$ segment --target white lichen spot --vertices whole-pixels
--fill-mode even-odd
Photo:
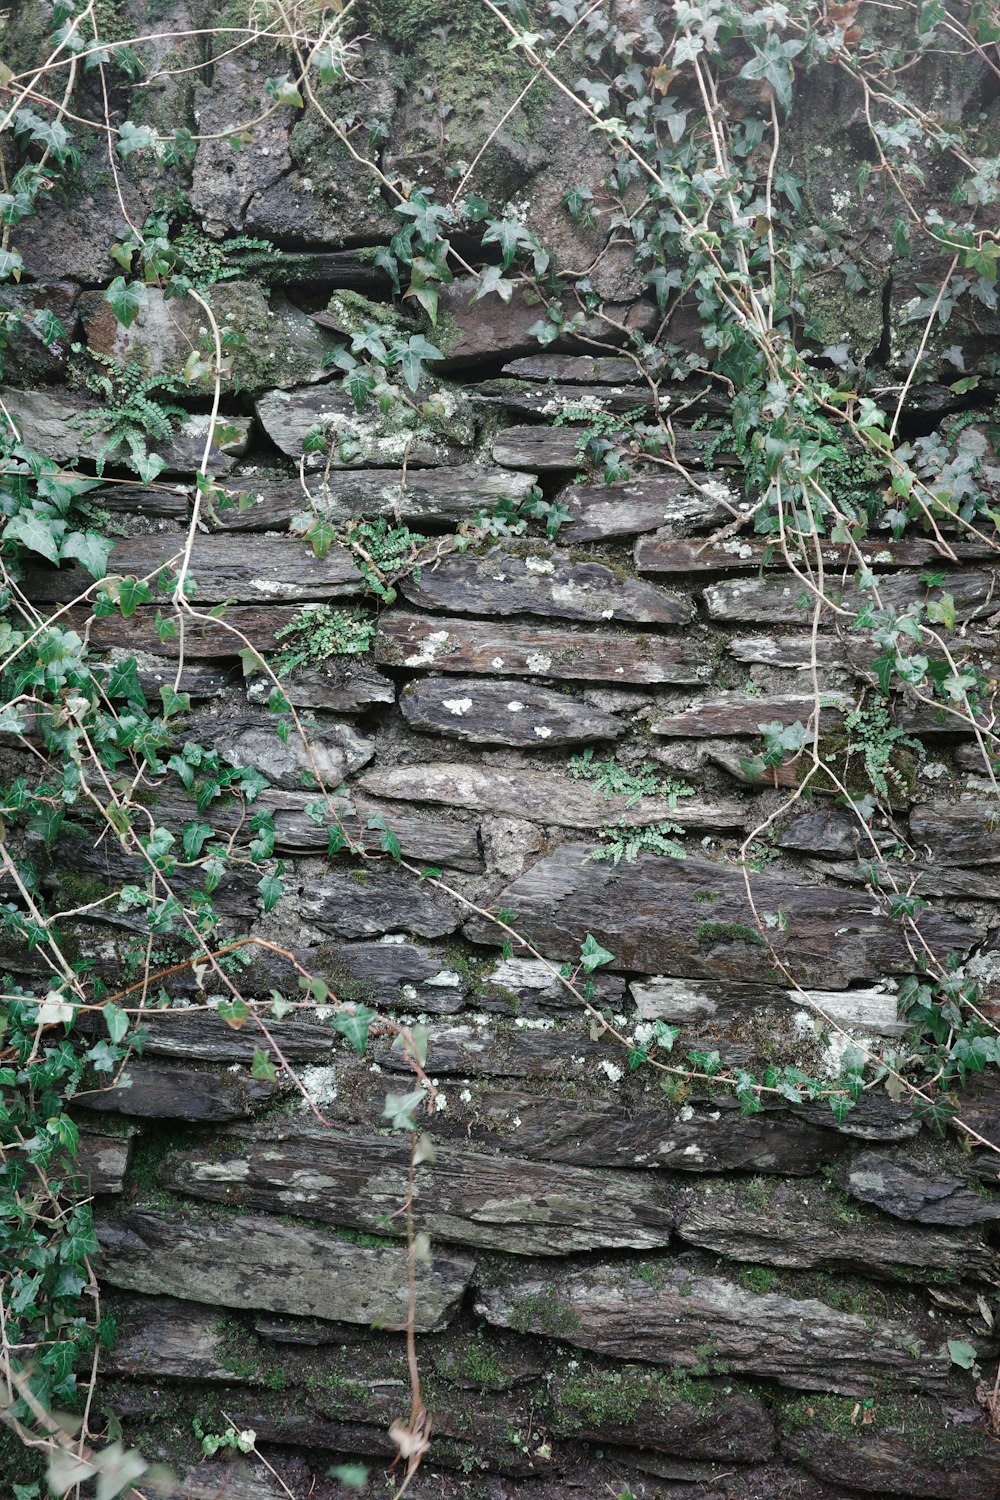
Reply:
[[[525,560],[525,567],[527,572],[538,574],[550,574],[554,572],[554,565],[550,560],[540,558],[530,557]]]
[[[429,633],[420,644],[417,652],[405,658],[404,665],[411,667],[419,667],[431,664],[440,650],[446,646],[450,635],[447,631],[436,631]]]
[[[609,1060],[602,1060],[598,1065],[600,1070],[604,1072],[611,1083],[616,1084],[623,1078],[623,1069]]]
[[[448,710],[452,715],[460,717],[469,711],[473,706],[473,700],[470,698],[460,698],[462,699],[444,700],[442,706]]]
[[[498,671],[502,669],[504,665],[504,658],[499,656],[492,658],[490,665],[493,669]]]
[[[507,707],[510,712],[515,713],[522,711],[525,706],[521,701],[513,700],[507,703]]]
[[[301,1108],[308,1109],[313,1104],[321,1107],[332,1104],[337,1097],[336,1078],[336,1068],[330,1065],[318,1065],[299,1069],[298,1078],[305,1094],[301,1101]]]
[[[552,736],[552,730],[547,726],[541,725],[533,726],[534,734],[541,739],[546,739]]]
[[[548,672],[552,664],[552,659],[550,655],[542,652],[530,652],[526,657],[526,665],[529,671],[533,673],[543,673]]]

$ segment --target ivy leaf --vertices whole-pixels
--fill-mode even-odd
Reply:
[[[25,548],[40,555],[53,563],[58,563],[62,538],[66,530],[66,523],[57,517],[45,515],[36,511],[24,511],[12,517],[7,523],[2,534],[4,540],[20,542]]]
[[[212,826],[196,821],[191,821],[186,824],[182,832],[182,846],[189,861],[196,859],[205,843],[213,834]]]
[[[278,1075],[277,1068],[265,1051],[255,1046],[251,1068],[251,1076],[256,1079],[260,1079],[271,1082],[276,1082]]]
[[[437,360],[444,357],[441,351],[422,335],[418,334],[410,337],[405,344],[400,341],[394,345],[390,358],[390,362],[400,364],[405,379],[411,391],[416,392],[422,372],[423,361],[427,359]]]
[[[501,251],[504,271],[509,269],[519,248],[531,248],[534,242],[532,235],[516,219],[506,219],[499,221],[491,221],[483,235],[483,243],[496,243]]]
[[[971,1369],[977,1360],[977,1352],[974,1346],[963,1340],[947,1340],[947,1346],[951,1362],[963,1369]]]
[[[392,1128],[410,1131],[417,1129],[414,1113],[426,1097],[423,1089],[418,1089],[406,1094],[390,1094],[386,1096],[382,1117],[388,1120]]]
[[[126,282],[124,277],[120,276],[112,281],[105,293],[105,299],[111,307],[120,323],[126,328],[130,327],[148,303],[148,294],[145,285],[140,282]]]
[[[366,1049],[371,1024],[377,1017],[377,1013],[362,1004],[355,1004],[352,1012],[345,1010],[338,1011],[333,1018],[334,1029],[346,1038],[359,1054],[363,1055]]]
[[[124,618],[128,618],[132,616],[140,605],[151,601],[152,595],[149,584],[130,575],[125,577],[121,580],[118,592],[118,602],[121,613]]]
[[[599,967],[614,961],[615,955],[600,945],[589,932],[580,948],[580,961],[585,972],[590,973]]]
[[[120,138],[117,144],[117,152],[125,160],[136,151],[150,148],[156,145],[157,138],[154,132],[147,126],[137,126],[131,121],[126,120],[122,125],[119,132]]]
[[[126,1013],[114,1004],[109,1002],[103,1009],[103,1015],[110,1038],[113,1043],[119,1043],[127,1033],[129,1026],[129,1019]]]
[[[494,265],[489,265],[484,268],[479,277],[479,286],[471,301],[479,300],[492,293],[497,294],[505,304],[510,302],[513,290],[513,282],[503,277],[500,268]]]
[[[280,878],[283,873],[283,864],[279,860],[275,873],[265,874],[257,884],[257,888],[261,895],[264,913],[268,913],[273,910],[278,901],[285,892],[285,882]]]
[[[754,57],[740,69],[739,77],[766,82],[773,89],[777,102],[786,112],[790,109],[792,97],[792,85],[794,74],[792,60],[804,47],[804,41],[797,39],[782,41],[772,33],[761,47],[753,43]]]
[[[21,256],[16,250],[4,249],[0,251],[0,280],[12,279],[19,283],[23,267],[23,261]]]
[[[296,85],[287,74],[266,81],[265,88],[266,93],[279,105],[287,105],[298,108],[304,108],[304,103],[301,93]]]
[[[61,559],[74,558],[96,579],[102,578],[107,570],[108,558],[113,545],[112,539],[106,538],[95,532],[71,532],[64,540],[61,551]]]

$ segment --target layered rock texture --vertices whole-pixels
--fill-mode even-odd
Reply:
[[[897,989],[915,963],[905,930],[865,881],[860,834],[829,787],[790,803],[751,848],[750,889],[771,941],[760,938],[737,850],[786,801],[797,772],[754,769],[763,724],[810,722],[813,661],[823,664],[823,751],[858,796],[871,789],[842,726],[873,689],[871,637],[813,623],[809,597],[782,557],[733,524],[749,510],[721,428],[677,418],[685,470],[636,460],[627,478],[605,484],[580,458],[581,425],[556,420],[568,409],[636,411],[650,400],[628,360],[578,341],[541,352],[529,330],[538,310],[452,284],[442,295],[434,420],[356,411],[323,362],[345,317],[376,314],[391,298],[371,253],[394,233],[392,205],[340,144],[288,111],[269,117],[239,154],[217,135],[259,110],[263,76],[282,69],[238,51],[207,73],[165,78],[147,105],[205,135],[179,180],[207,236],[262,235],[286,252],[280,291],[255,278],[216,287],[212,305],[244,338],[229,366],[211,472],[244,501],[204,514],[191,557],[198,605],[226,612],[186,628],[179,740],[213,745],[225,766],[256,768],[268,783],[251,810],[272,812],[286,893],[265,916],[255,870],[219,886],[223,941],[252,933],[286,949],[337,996],[426,1029],[434,1153],[416,1172],[416,1351],[433,1432],[412,1500],[555,1500],[628,1495],[648,1500],[850,1500],[884,1495],[966,1500],[1000,1496],[1000,1450],[948,1341],[972,1346],[985,1373],[996,1347],[1000,1157],[928,1129],[904,1096],[873,1086],[846,1117],[769,1094],[752,1116],[706,1081],[671,1092],[594,1018],[640,1046],[662,1021],[689,1047],[757,1071],[788,1065],[834,1079],[848,1038],[870,1047],[906,1032]],[[119,1323],[98,1391],[135,1446],[172,1464],[180,1500],[275,1500],[284,1492],[264,1467],[231,1454],[202,1462],[193,1430],[249,1429],[296,1496],[342,1496],[330,1464],[368,1463],[377,1495],[395,1451],[388,1427],[408,1414],[406,1217],[409,1137],[386,1129],[384,1096],[413,1088],[405,1063],[379,1028],[361,1058],[319,1010],[267,1022],[300,1086],[251,1073],[260,1030],[220,1020],[212,977],[181,973],[166,986],[182,1009],[148,1014],[145,1045],[113,1089],[80,1099],[81,1157],[98,1209],[102,1305]],[[999,1012],[1000,843],[971,728],[913,699],[896,705],[907,736],[870,829],[908,889],[931,902],[920,929],[935,951],[978,965],[987,1011]],[[59,314],[66,344],[16,350],[4,399],[13,418],[54,458],[94,460],[101,434],[82,442],[77,417],[90,400],[66,378],[69,342],[175,373],[202,339],[191,305],[154,299],[126,333],[107,318],[108,246],[124,235],[113,187],[97,158],[82,163],[79,193],[24,226],[25,293]],[[567,181],[603,179],[603,151],[546,87],[515,113],[486,151],[493,196],[525,198],[525,219],[568,265],[593,257],[592,237],[559,209]],[[375,608],[357,554],[339,541],[320,558],[288,528],[308,494],[341,529],[352,516],[383,517],[437,539],[537,486],[568,515],[552,540],[538,527],[426,563]],[[112,463],[95,497],[115,536],[110,573],[148,575],[182,551],[211,402],[194,392],[153,485]],[[53,904],[74,909],[73,939],[105,977],[134,974],[137,923],[102,896],[137,877],[134,860],[69,821],[39,873]],[[405,81],[448,50],[377,7],[353,111],[388,122],[384,158],[411,169],[433,104]],[[925,596],[928,571],[941,576],[974,640],[992,631],[1000,575],[990,548],[886,536],[864,554],[886,602]],[[282,681],[316,757],[278,738],[260,677],[243,675],[245,647],[273,658],[316,610],[371,607],[369,649],[295,667]],[[462,11],[437,88],[457,105],[449,150],[467,163],[490,132],[481,97],[509,105],[526,82],[499,39],[488,57]],[[179,642],[160,638],[157,596],[130,615],[92,619],[90,644],[118,663],[130,657],[150,701],[175,680]],[[395,831],[405,864],[440,872],[436,884],[385,858],[326,857],[327,833],[310,816],[317,769],[340,798],[349,832],[379,856],[382,825]],[[879,240],[886,289],[843,305],[849,339],[870,346],[897,327],[910,287]],[[657,325],[628,260],[607,254],[597,288],[623,329]],[[23,581],[28,598],[82,626],[82,572],[38,566]],[[609,952],[587,1014],[557,977],[588,932]],[[284,959],[262,949],[237,974],[247,995],[298,994]],[[667,823],[685,854],[594,860],[618,838]],[[812,185],[818,202],[847,171],[816,116]],[[968,1116],[985,1139],[1000,1139],[1000,1091],[970,1082]],[[199,6],[122,6],[141,25],[197,31]],[[914,431],[931,432],[951,398],[945,379],[912,392]],[[160,823],[181,830],[191,806],[167,787],[149,792]],[[484,912],[503,907],[551,966],[511,945]],[[595,767],[607,762],[656,789],[610,794]],[[125,168],[126,202],[141,221],[154,189]],[[223,798],[205,816],[233,832],[248,809]],[[339,435],[330,466],[307,442],[317,426]],[[37,954],[4,954],[20,977],[43,971]]]

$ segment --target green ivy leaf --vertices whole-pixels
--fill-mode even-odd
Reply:
[[[110,1038],[113,1043],[119,1043],[127,1033],[129,1026],[129,1019],[126,1013],[113,1003],[110,1002],[103,1007],[103,1015]]]
[[[120,323],[126,328],[130,326],[148,304],[148,291],[142,282],[126,282],[124,277],[119,276],[112,281],[105,293],[105,299],[111,307]]]
[[[275,872],[264,875],[257,884],[257,888],[261,895],[264,913],[268,913],[273,910],[286,888],[281,876],[283,872],[283,863],[279,861]]]
[[[108,559],[114,540],[101,536],[98,532],[72,532],[66,537],[61,550],[61,559],[76,559],[96,580],[101,578],[106,574]]]
[[[278,1072],[276,1065],[272,1062],[267,1053],[255,1046],[251,1068],[252,1077],[270,1082],[277,1082]]]
[[[383,1112],[383,1118],[387,1119],[393,1129],[412,1131],[417,1129],[414,1113],[425,1100],[424,1089],[418,1089],[406,1094],[390,1094],[386,1096]]]
[[[346,1038],[359,1054],[364,1054],[368,1040],[370,1026],[377,1018],[377,1013],[362,1004],[355,1004],[352,1011],[341,1010],[336,1013],[333,1019],[334,1029]]]
[[[946,1342],[951,1362],[963,1369],[970,1370],[976,1362],[977,1356],[977,1350],[969,1343],[963,1340],[951,1339]]]
[[[580,961],[585,972],[591,973],[597,968],[614,961],[615,955],[599,944],[591,934],[587,933],[585,940],[580,949]]]

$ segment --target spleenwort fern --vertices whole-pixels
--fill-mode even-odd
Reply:
[[[176,394],[181,386],[180,376],[145,375],[137,362],[131,359],[123,366],[108,356],[89,350],[91,358],[104,369],[84,376],[87,389],[103,403],[95,410],[82,413],[74,419],[85,437],[106,434],[96,456],[97,473],[102,474],[108,458],[127,452],[129,465],[145,479],[152,478],[147,442],[172,443],[174,435],[173,421],[183,419],[187,414],[184,408],[163,398]],[[83,346],[73,345],[74,353],[84,353]]]

